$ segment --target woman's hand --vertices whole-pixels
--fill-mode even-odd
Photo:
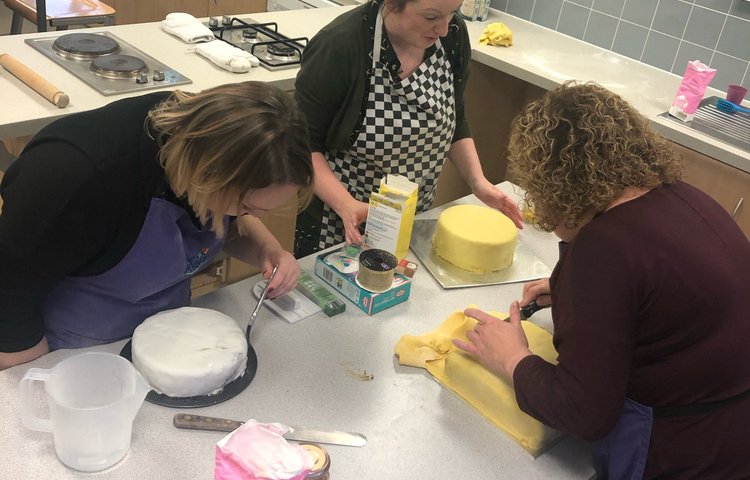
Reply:
[[[523,229],[523,217],[521,212],[513,199],[507,195],[484,178],[483,181],[479,181],[472,189],[473,194],[489,207],[499,210],[514,222],[519,229]]]
[[[476,357],[481,364],[495,374],[512,381],[515,368],[522,359],[532,354],[528,347],[528,342],[521,324],[519,306],[518,302],[512,302],[510,309],[510,317],[509,321],[502,320],[478,309],[465,309],[464,314],[477,320],[477,324],[473,330],[469,330],[466,335],[469,342],[464,342],[458,339],[453,339],[453,344],[457,347]]]
[[[332,171],[325,156],[322,152],[312,152],[312,159],[314,170],[314,194],[334,210],[342,220],[345,231],[345,241],[350,244],[362,244],[362,236],[359,232],[359,226],[366,220],[368,212],[368,204],[355,199]]]
[[[223,250],[228,254],[260,269],[263,273],[263,277],[267,279],[271,276],[274,266],[278,264],[278,269],[273,281],[269,286],[268,298],[276,298],[289,292],[295,286],[300,273],[300,269],[293,255],[283,249],[278,241],[258,218],[250,215],[237,217],[237,221],[231,224]],[[240,229],[238,223],[242,223],[242,229]],[[244,235],[240,235],[239,231],[243,231]]]
[[[519,208],[513,200],[487,180],[484,174],[474,142],[472,138],[466,137],[453,143],[450,148],[448,156],[472,190],[473,194],[488,206],[500,211],[513,221],[517,228],[523,229],[523,219]]]
[[[274,266],[279,265],[273,281],[269,284],[268,291],[268,298],[271,299],[280,297],[292,290],[295,287],[300,274],[300,268],[296,260],[292,254],[282,249],[275,249],[264,253],[261,265],[263,278],[267,279],[271,276]]]
[[[520,304],[524,306],[531,302],[532,300],[536,299],[539,306],[551,306],[552,300],[549,282],[549,277],[528,282],[524,284],[522,297]]]
[[[346,243],[351,244],[361,244],[363,240],[358,228],[367,219],[369,204],[364,202],[360,202],[349,195],[349,198],[336,209],[334,209],[341,218],[344,226]]]

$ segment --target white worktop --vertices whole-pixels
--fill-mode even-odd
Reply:
[[[258,372],[249,387],[236,397],[218,405],[186,411],[144,403],[134,421],[131,448],[125,459],[101,475],[109,479],[208,479],[212,477],[215,443],[225,434],[175,429],[171,424],[174,413],[185,412],[242,420],[274,421],[313,428],[357,431],[368,436],[366,447],[325,446],[331,457],[331,478],[341,480],[368,479],[462,479],[485,480],[508,479],[589,479],[593,473],[590,454],[585,444],[569,436],[537,458],[532,457],[460,399],[439,385],[424,369],[400,366],[394,356],[394,345],[403,334],[422,334],[434,330],[450,313],[474,303],[485,309],[506,310],[511,301],[520,297],[522,284],[444,290],[422,266],[415,276],[409,301],[369,317],[346,300],[346,312],[330,318],[321,313],[291,325],[262,308],[253,329],[252,342],[259,358]],[[55,457],[51,435],[27,430],[21,424],[17,384],[29,367],[49,368],[65,358],[84,350],[119,352],[124,341],[89,349],[56,351],[33,362],[0,372],[0,450],[3,454],[1,478],[32,480],[91,478],[63,466]],[[244,322],[255,304],[249,290],[259,280],[257,276],[197,299],[194,305],[219,310]],[[527,227],[519,238],[551,268],[558,258],[556,237]],[[538,311],[531,320],[546,328],[551,328],[550,310]],[[303,269],[312,272],[313,256],[300,260]],[[419,218],[435,218],[443,207],[422,214]],[[472,195],[454,203],[478,203]],[[510,183],[500,184],[507,193],[513,193]],[[365,372],[373,378],[368,381],[362,380]]]
[[[546,89],[553,88],[568,79],[594,80],[623,96],[652,121],[656,128],[669,139],[750,173],[750,153],[704,135],[672,121],[657,117],[659,113],[667,111],[680,82],[680,77],[523,20],[492,10],[487,22],[468,22],[474,59],[499,70]],[[11,54],[71,96],[71,104],[64,109],[58,109],[0,67],[0,138],[33,134],[54,119],[67,114],[98,107],[123,96],[104,97],[24,43],[24,39],[40,35],[56,36],[65,32],[0,37],[0,52]],[[109,31],[192,79],[194,84],[178,88],[198,90],[223,83],[250,80],[268,81],[284,89],[292,89],[297,68],[272,72],[257,67],[247,74],[233,74],[220,69],[192,52],[193,47],[163,32],[158,22],[92,29]],[[342,7],[252,14],[247,17],[260,21],[277,21],[280,31],[289,36],[311,36],[338,15],[353,7]],[[479,45],[478,39],[484,27],[492,21],[502,21],[513,30],[515,44],[509,48]],[[722,92],[710,88],[705,94],[723,96]]]

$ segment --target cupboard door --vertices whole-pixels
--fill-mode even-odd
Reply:
[[[194,276],[191,281],[191,292],[193,298],[213,291],[224,286],[243,280],[259,273],[259,269],[235,258],[230,258],[223,251],[211,265]],[[263,223],[279,242],[282,248],[290,252],[293,250],[296,223],[297,207],[297,201],[295,197],[280,208],[268,212],[260,217]]]
[[[226,279],[227,266],[228,258],[220,258],[196,274],[191,279],[191,297],[196,298],[200,296],[214,291],[222,286]]]
[[[485,177],[494,184],[513,179],[506,176],[507,162],[507,148],[512,120],[527,103],[543,95],[545,90],[474,60],[471,60],[471,74],[464,92],[465,115],[467,117]],[[432,207],[439,206],[472,193],[470,189],[452,162],[446,161],[440,174]]]
[[[735,219],[745,234],[750,238],[750,174],[695,151],[673,143],[674,150],[683,158],[685,166],[683,180],[693,185],[707,193],[726,209]]]
[[[264,12],[267,10],[267,0],[207,0],[208,4],[208,16],[237,15]]]
[[[156,2],[156,18],[152,21],[160,21],[164,19],[168,13],[181,12],[188,13],[197,18],[200,18],[208,16],[208,9],[207,0],[159,0]]]
[[[157,21],[157,5],[155,1],[129,0],[104,0],[105,3],[115,9],[115,24],[120,25],[150,22]]]

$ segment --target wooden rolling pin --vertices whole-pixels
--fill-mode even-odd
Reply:
[[[5,69],[57,107],[62,108],[66,107],[69,103],[69,96],[43,78],[38,74],[17,60],[9,54],[0,54],[0,63]]]

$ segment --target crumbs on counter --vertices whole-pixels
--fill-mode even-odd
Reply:
[[[366,372],[368,370],[363,370],[360,372],[359,370],[352,368],[346,364],[342,364],[342,365],[350,376],[355,379],[361,381],[365,382],[366,381],[370,381],[374,380],[374,374]]]

